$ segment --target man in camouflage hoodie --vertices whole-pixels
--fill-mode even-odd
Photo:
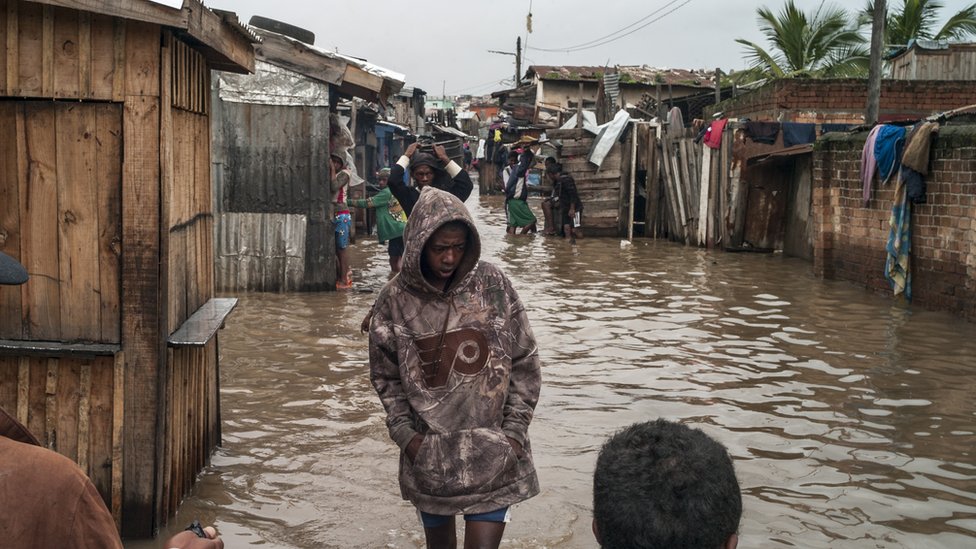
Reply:
[[[541,376],[536,344],[523,305],[510,281],[498,267],[480,260],[480,236],[464,204],[451,194],[429,187],[423,189],[404,231],[405,249],[401,273],[386,285],[377,298],[370,327],[369,346],[371,380],[387,412],[387,425],[392,439],[401,449],[399,476],[401,494],[420,510],[429,547],[455,547],[455,514],[465,514],[465,537],[480,547],[498,547],[508,518],[508,507],[539,493],[527,430],[540,392]]]

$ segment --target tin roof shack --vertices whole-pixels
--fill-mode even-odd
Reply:
[[[319,290],[335,288],[335,257],[331,226],[331,194],[328,183],[330,113],[339,97],[358,97],[382,103],[398,90],[396,78],[362,61],[333,54],[283,34],[255,28],[262,42],[255,48],[256,70],[254,75],[220,75],[213,88],[214,187],[219,210],[216,264],[217,287],[222,291],[245,290],[268,291]]]
[[[621,135],[626,134],[628,140],[632,132],[626,132],[630,116],[624,111],[620,111],[614,127],[610,123],[605,133],[597,134],[583,127],[546,130],[547,137],[555,142],[563,172],[573,177],[583,206],[583,232],[588,236],[618,236],[626,233],[626,217],[624,210],[628,207],[627,198],[629,194],[629,169],[624,169],[632,156],[621,143]],[[592,161],[596,150],[600,150],[599,157]],[[600,147],[594,145],[599,141]]]
[[[407,128],[411,133],[418,135],[424,133],[425,123],[425,114],[426,92],[419,88],[405,86],[396,94],[390,98],[390,102],[393,107],[393,122]]]
[[[0,289],[0,405],[14,413],[49,447],[73,459],[87,472],[112,511],[125,537],[150,537],[173,513],[219,441],[217,330],[236,301],[214,299],[210,162],[210,69],[244,72],[253,69],[253,39],[232,14],[214,12],[193,0],[176,9],[145,0],[105,3],[50,0],[39,2],[1,0],[0,9],[0,173],[0,248],[25,264],[31,279],[23,286]]]
[[[971,82],[976,80],[976,43],[949,43],[942,41],[916,40],[888,59],[891,70],[890,78],[894,80],[958,80]]]
[[[597,110],[599,123],[607,121],[617,109],[610,109],[606,118],[598,115],[602,109],[597,109],[606,74],[611,73],[618,75],[612,81],[617,106],[626,107],[639,105],[648,97],[659,97],[663,100],[698,94],[705,90],[714,89],[714,73],[707,71],[695,71],[680,69],[663,69],[644,66],[593,67],[589,66],[547,66],[533,65],[528,68],[525,77],[535,87],[536,95],[534,101],[535,111],[532,122],[559,126],[575,112],[582,101],[583,110]]]

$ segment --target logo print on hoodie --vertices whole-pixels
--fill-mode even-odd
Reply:
[[[461,328],[454,330],[428,336],[415,340],[425,381],[428,387],[434,388],[444,386],[447,382],[451,371],[456,371],[462,374],[471,375],[479,373],[486,366],[490,353],[486,338],[481,331],[471,328]]]

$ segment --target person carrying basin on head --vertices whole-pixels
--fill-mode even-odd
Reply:
[[[419,141],[409,145],[404,153],[392,167],[388,183],[393,195],[399,202],[409,217],[420,195],[420,189],[429,186],[451,193],[463,202],[471,195],[473,183],[468,173],[448,156],[444,147],[440,145],[433,145],[429,152],[422,150]],[[404,173],[408,169],[415,186],[408,186],[404,180]]]

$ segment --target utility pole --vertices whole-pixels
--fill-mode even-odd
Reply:
[[[493,53],[507,55],[511,55],[515,56],[515,87],[519,87],[521,84],[521,38],[517,37],[515,53],[493,50],[486,50],[490,53]]]
[[[521,86],[521,38],[517,36],[516,47],[515,62],[516,66],[515,81],[517,87]]]
[[[882,53],[884,46],[884,40],[886,13],[886,0],[875,0],[872,29],[870,64],[868,82],[868,97],[865,118],[865,124],[874,125],[879,119],[882,63]]]

